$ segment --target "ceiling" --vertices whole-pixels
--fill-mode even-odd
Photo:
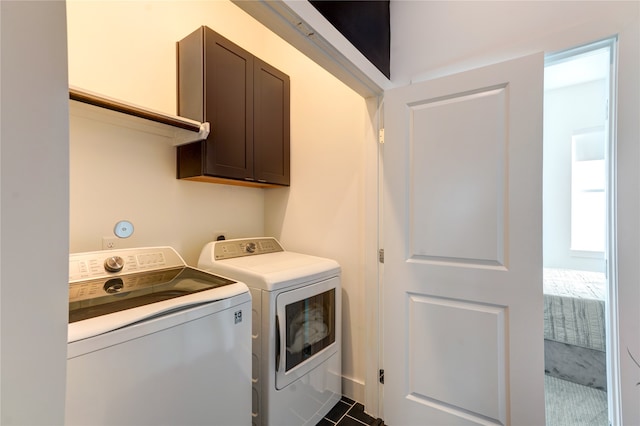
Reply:
[[[608,78],[610,68],[609,63],[610,52],[608,47],[587,52],[579,55],[566,57],[557,61],[549,60],[545,66],[544,82],[545,90],[551,90],[572,85],[584,83]]]

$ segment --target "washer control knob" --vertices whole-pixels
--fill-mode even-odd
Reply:
[[[246,252],[250,253],[254,253],[256,249],[256,244],[255,242],[251,242],[246,245]]]
[[[124,260],[122,257],[118,256],[109,256],[104,262],[104,268],[109,272],[118,272],[122,270],[124,266]]]
[[[110,294],[114,294],[118,293],[122,291],[124,287],[124,283],[122,279],[120,278],[114,278],[109,280],[104,284],[103,288],[106,293]]]

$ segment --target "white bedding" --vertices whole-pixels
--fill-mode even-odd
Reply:
[[[586,299],[592,299],[604,301],[606,294],[606,281],[604,273],[563,269],[557,269],[545,268],[543,274],[544,294],[569,297],[574,297]]]
[[[604,273],[559,269],[544,268],[544,334],[546,339],[603,351],[605,350],[605,321],[604,302],[606,294],[606,281]]]

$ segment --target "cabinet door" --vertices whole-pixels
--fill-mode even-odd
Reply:
[[[254,57],[246,51],[208,28],[204,27],[204,119],[211,124],[211,133],[206,142],[204,165],[206,175],[243,179],[253,179],[253,127],[254,111],[253,107]]]
[[[257,58],[254,58],[254,93],[253,97],[254,109],[254,176],[257,181],[285,185],[289,185],[290,181],[290,81],[288,76],[275,68]]]

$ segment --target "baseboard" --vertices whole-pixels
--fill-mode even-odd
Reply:
[[[365,390],[364,382],[360,381],[356,379],[343,376],[342,379],[342,393],[349,398],[360,403],[364,403],[365,397],[364,398]]]

